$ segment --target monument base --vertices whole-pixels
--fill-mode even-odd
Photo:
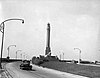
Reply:
[[[59,61],[59,58],[56,56],[44,56],[40,55],[40,59],[44,61]]]

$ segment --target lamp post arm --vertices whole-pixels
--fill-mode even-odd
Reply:
[[[74,50],[77,49],[80,51],[81,54],[81,50],[78,48],[74,48]]]
[[[12,19],[8,19],[4,21],[0,24],[0,26],[5,22],[12,20],[21,20],[23,24],[24,22],[24,20],[23,19],[13,18]]]
[[[7,50],[8,49],[12,46],[15,46],[16,48],[16,45],[12,45],[8,46]]]
[[[11,20],[19,20],[22,21],[22,23],[24,23],[24,20],[23,19],[13,18],[12,19],[7,19],[7,20],[5,20],[2,22],[1,23],[0,26],[2,26],[2,24],[4,24],[5,22],[7,22],[7,21],[11,21]],[[4,33],[4,30],[3,31],[0,30],[2,33]],[[3,28],[4,29],[4,27]],[[4,25],[3,26],[4,26]]]

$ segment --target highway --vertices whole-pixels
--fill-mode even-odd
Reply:
[[[7,65],[5,66],[7,71],[8,71],[13,78],[88,78],[86,77],[80,76],[67,73],[65,73],[58,71],[54,70],[41,67],[35,65],[31,65],[33,66],[32,69],[33,70],[21,70],[19,66],[21,62],[16,62],[12,63],[5,64]]]

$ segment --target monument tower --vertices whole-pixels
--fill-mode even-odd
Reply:
[[[51,52],[50,45],[50,23],[48,23],[47,26],[47,39],[46,46],[45,55],[50,56],[51,56]]]

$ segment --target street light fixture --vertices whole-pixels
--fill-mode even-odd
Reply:
[[[7,51],[8,49],[8,54],[7,58],[9,59],[10,58],[9,53],[9,48],[12,46],[16,47],[16,45],[10,45],[9,47],[8,45]]]
[[[2,22],[1,22],[0,26],[0,30],[2,33],[2,40],[1,49],[1,53],[0,66],[1,70],[2,68],[2,64],[1,66],[2,61],[2,57],[3,47],[4,35],[5,22],[15,20],[23,21],[21,22],[24,23],[24,20],[23,19],[13,18],[14,19],[9,19],[5,20]]]
[[[78,63],[80,64],[81,58],[81,50],[78,48],[74,48],[74,50],[77,49],[79,50],[79,59]]]
[[[17,52],[21,51],[23,50],[17,50],[16,53],[16,60],[17,58]]]

